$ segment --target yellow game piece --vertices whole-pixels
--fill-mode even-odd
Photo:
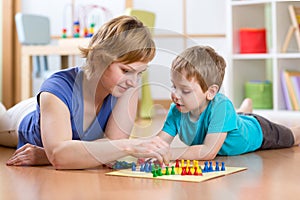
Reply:
[[[182,167],[179,167],[178,170],[177,174],[179,174],[179,176],[182,172]]]
[[[201,175],[202,175],[202,170],[200,166],[198,166],[198,174]]]
[[[193,160],[193,167],[197,166],[196,165],[196,160]]]

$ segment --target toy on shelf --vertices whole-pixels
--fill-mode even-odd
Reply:
[[[282,48],[282,52],[284,53],[286,52],[291,39],[293,32],[295,36],[295,37],[298,47],[298,51],[300,51],[300,30],[299,26],[300,22],[300,7],[297,7],[293,5],[289,5],[288,9],[289,11],[291,22],[291,24],[288,31]]]
[[[75,21],[73,24],[73,37],[75,38],[79,38],[80,36],[80,22],[79,21]]]
[[[112,13],[106,8],[102,6],[96,5],[91,5],[87,4],[89,5],[78,5],[77,4],[76,9],[72,8],[72,18],[66,15],[71,12],[67,12],[68,4],[66,7],[65,5],[64,16],[64,20],[63,24],[64,28],[62,30],[62,38],[67,38],[68,36],[67,30],[72,30],[72,34],[71,32],[72,37],[76,38],[83,37],[92,37],[94,33],[94,30],[98,28],[104,23],[111,18],[112,18]],[[72,22],[69,28],[67,28],[67,21],[68,21],[72,19]],[[67,17],[68,17],[69,20],[67,20]]]

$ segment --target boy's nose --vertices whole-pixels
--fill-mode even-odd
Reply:
[[[175,92],[177,91],[173,91],[171,94],[171,98],[175,101],[177,101],[179,99],[179,95]]]

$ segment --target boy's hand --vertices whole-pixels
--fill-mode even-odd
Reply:
[[[8,160],[6,164],[12,166],[19,166],[38,165],[47,165],[51,163],[49,161],[44,150],[44,148],[40,147],[31,144],[27,144],[16,150],[12,157]]]

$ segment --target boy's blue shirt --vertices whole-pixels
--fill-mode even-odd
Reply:
[[[262,130],[259,123],[255,117],[237,114],[232,103],[225,95],[218,93],[212,101],[210,101],[206,109],[201,114],[197,122],[193,122],[190,120],[189,113],[182,113],[176,108],[175,104],[171,104],[166,121],[162,130],[170,135],[174,137],[178,134],[179,138],[186,144],[190,146],[203,144],[205,138],[207,134],[227,132],[227,136],[218,154],[219,155],[237,155],[257,150],[261,146],[263,138]]]

